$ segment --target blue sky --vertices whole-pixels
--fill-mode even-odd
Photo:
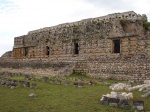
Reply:
[[[0,56],[7,51],[8,51],[12,50],[13,46],[14,38],[15,37],[27,34],[29,32],[27,31],[35,30],[40,28],[53,26],[59,24],[67,22],[71,22],[81,20],[81,19],[97,17],[106,15],[112,13],[131,11],[135,11],[137,13],[142,14],[146,14],[150,22],[150,0],[0,0]]]

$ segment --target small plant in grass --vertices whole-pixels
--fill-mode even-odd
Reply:
[[[71,77],[82,78],[80,77],[85,78],[90,78],[85,74],[83,74],[79,72],[75,72],[69,76],[67,77]]]

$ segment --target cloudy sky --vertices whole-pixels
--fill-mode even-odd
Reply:
[[[5,52],[11,50],[12,50],[14,38],[15,37],[27,34],[28,32],[29,31],[34,30],[45,27],[53,26],[61,23],[77,21],[82,19],[103,16],[112,13],[131,11],[134,11],[139,14],[146,14],[148,18],[149,22],[150,20],[150,0],[0,0],[0,56]]]

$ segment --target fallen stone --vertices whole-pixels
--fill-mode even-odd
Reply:
[[[133,101],[133,108],[131,109],[136,110],[140,111],[144,109],[144,101]]]
[[[124,109],[130,109],[131,105],[130,107],[130,101],[128,100],[122,99],[124,100],[120,100],[120,107]]]
[[[33,83],[34,84],[31,84],[30,88],[35,89],[37,88],[37,84]]]
[[[150,96],[150,91],[144,94],[140,96],[143,98],[149,98]]]
[[[109,106],[115,107],[119,107],[118,106],[120,100],[116,98],[109,98],[108,100]]]
[[[56,83],[56,84],[60,85],[61,84],[61,80],[57,80]]]
[[[47,76],[43,76],[43,82],[46,82],[49,78]]]
[[[116,84],[112,84],[109,88],[114,91],[122,90],[126,90],[132,86],[127,84],[122,83],[118,83]]]
[[[10,87],[11,85],[11,81],[9,80],[7,80],[5,85],[6,87]]]
[[[143,89],[143,93],[146,93],[150,91],[150,87],[148,89],[147,87],[144,91]]]
[[[72,84],[77,87],[78,86],[78,82],[76,81]]]
[[[111,84],[107,82],[103,82],[103,85],[108,86],[112,85]]]
[[[78,82],[78,86],[76,87],[80,88],[83,88],[84,86],[83,82]]]
[[[90,80],[89,83],[89,85],[96,85],[98,83],[94,80]]]
[[[33,93],[30,93],[29,96],[31,98],[35,98],[37,96]]]
[[[70,85],[69,84],[69,81],[65,81],[64,84],[66,86]]]
[[[102,96],[101,100],[100,101],[102,105],[107,105],[108,104],[108,100],[109,98],[105,96]]]
[[[150,80],[144,80],[145,85],[146,84],[150,84]]]
[[[30,82],[24,82],[23,86],[24,84],[24,87],[30,87]]]
[[[54,80],[51,79],[50,82],[52,85],[54,82]]]
[[[15,89],[16,87],[15,86],[11,86],[10,89]]]
[[[24,85],[24,82],[26,81],[20,81],[18,82],[20,85]]]
[[[3,78],[1,81],[1,85],[5,85],[6,82]]]

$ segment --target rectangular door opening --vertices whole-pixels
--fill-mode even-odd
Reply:
[[[28,48],[24,48],[24,53],[25,51],[24,55],[27,56],[28,54]]]
[[[50,47],[46,46],[46,55],[50,55]]]
[[[113,45],[114,47],[113,52],[116,53],[120,53],[120,40],[113,40]]]
[[[79,44],[78,43],[74,43],[74,54],[79,54]]]

